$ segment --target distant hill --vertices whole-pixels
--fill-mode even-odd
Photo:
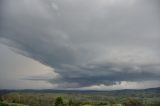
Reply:
[[[110,94],[112,95],[117,94],[115,95],[121,94],[119,95],[124,94],[122,95],[126,94],[130,94],[143,93],[147,93],[160,94],[160,87],[158,87],[156,88],[140,89],[131,89],[115,90],[107,91],[91,90],[55,90],[51,89],[35,90],[31,89],[17,90],[5,90],[7,89],[0,90],[0,95],[2,95],[12,92],[16,92],[31,93],[77,93],[92,94],[96,93],[101,94]]]

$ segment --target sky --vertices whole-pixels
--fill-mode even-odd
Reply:
[[[92,90],[106,90],[129,89],[142,89],[156,87],[160,87],[160,13],[160,0],[0,0],[0,89],[57,89]]]

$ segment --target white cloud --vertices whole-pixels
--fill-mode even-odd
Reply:
[[[109,86],[103,84],[95,85],[89,87],[79,88],[83,90],[83,89],[94,90],[112,90],[127,89],[141,89],[150,88],[159,87],[160,86],[160,82],[158,81],[148,81],[136,82],[122,81],[121,82],[117,82],[117,83],[113,85],[109,85]]]

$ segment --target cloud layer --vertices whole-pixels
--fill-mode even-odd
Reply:
[[[74,88],[85,87],[103,84],[106,85],[112,85],[118,82],[128,81],[132,82],[160,80],[160,40],[160,15],[159,0],[122,0],[120,1],[112,0],[43,0],[4,0],[1,15],[1,23],[2,21],[0,32],[1,42],[11,47],[13,47],[15,52],[33,59],[53,68],[59,77],[55,79],[42,79],[57,85],[61,88]]]

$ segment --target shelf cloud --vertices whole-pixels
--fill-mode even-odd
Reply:
[[[2,8],[0,12],[0,20],[1,24],[0,29],[0,35],[1,43],[13,48],[14,52],[35,60],[54,69],[54,70],[59,76],[55,78],[46,78],[42,77],[30,78],[26,80],[44,80],[52,84],[58,84],[58,88],[77,88],[94,87],[98,85],[111,86],[123,82],[137,82],[145,81],[147,82],[160,81],[160,28],[160,4],[159,0],[120,0],[122,1],[114,0],[1,0]]]

